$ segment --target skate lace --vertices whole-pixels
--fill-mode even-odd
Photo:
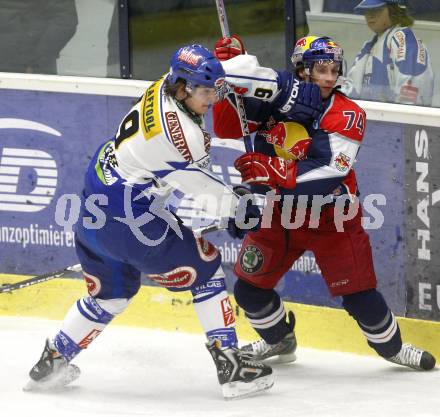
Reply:
[[[415,366],[419,366],[423,352],[422,350],[418,349],[413,346],[409,344],[404,344],[401,350],[397,356],[395,357],[397,361],[403,364],[411,365]]]
[[[258,368],[262,369],[266,367],[262,362],[255,361],[249,358],[239,350],[236,351],[236,352],[240,360],[241,364],[245,366],[254,368]]]
[[[256,341],[251,343],[252,349],[253,352],[258,355],[263,355],[261,354],[266,353],[269,348],[269,346],[265,341],[264,339],[260,339]]]

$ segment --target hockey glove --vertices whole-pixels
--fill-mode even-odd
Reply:
[[[254,195],[245,187],[241,186],[237,186],[233,188],[235,193],[241,197],[246,196],[247,203],[244,206],[244,202],[238,204],[237,207],[236,217],[229,219],[227,231],[232,238],[236,238],[243,239],[246,233],[250,231],[255,231],[259,230],[261,223],[261,214],[259,209],[255,203],[254,199],[249,197]],[[249,223],[255,223],[255,218],[259,221],[253,226],[251,228]],[[242,228],[239,226],[247,226],[247,228]],[[240,211],[245,209],[245,213]],[[242,223],[244,217],[244,224],[239,224]]]
[[[323,110],[322,100],[319,86],[313,83],[308,83],[302,82],[292,74],[285,72],[281,72],[279,78],[280,86],[282,89],[280,96],[275,100],[279,111],[286,119],[296,121],[303,124],[308,124],[320,119]]]
[[[245,54],[245,50],[244,45],[241,39],[237,35],[233,35],[230,37],[223,37],[217,41],[214,47],[214,54],[218,60],[223,61],[228,60],[238,55]]]
[[[243,182],[247,184],[254,184],[267,185],[273,188],[282,187],[288,189],[293,189],[296,185],[296,173],[297,169],[296,162],[293,160],[287,161],[279,157],[272,157],[259,153],[246,153],[240,157],[235,161],[234,166],[241,174]]]

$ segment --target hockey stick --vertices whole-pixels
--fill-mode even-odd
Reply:
[[[197,229],[193,229],[193,233],[198,236],[202,236],[209,233],[217,231],[225,230],[225,229],[216,223],[215,223],[203,228]]]
[[[82,271],[80,263],[54,272],[42,274],[22,281],[11,284],[3,284],[0,288],[0,293],[11,292],[11,291],[21,289],[33,285],[48,281],[57,278],[61,277],[69,272],[78,272]]]
[[[245,146],[246,152],[253,152],[253,147],[246,115],[242,96],[238,94],[234,93],[235,98],[236,100],[239,118],[241,128]],[[215,0],[216,4],[219,21],[223,37],[230,37],[230,33],[228,23],[226,12],[223,0]]]
[[[11,284],[3,284],[0,288],[0,294],[10,292],[24,288],[33,285],[41,283],[57,278],[63,277],[66,273],[71,272],[81,272],[82,268],[80,264],[76,264],[57,271],[43,274],[21,281]],[[223,230],[218,224],[214,224],[205,228],[194,230],[195,234],[200,236],[216,231]]]

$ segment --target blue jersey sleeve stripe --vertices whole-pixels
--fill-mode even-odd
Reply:
[[[163,97],[164,99],[163,91],[165,83],[165,79],[160,87],[159,102],[159,112],[161,119],[162,127],[166,137],[171,144],[173,144],[171,137],[169,135],[167,124],[165,123],[163,107]]]
[[[244,76],[231,74],[227,74],[227,77],[230,78],[234,78],[251,80],[258,81],[268,82],[277,83],[277,79],[276,78],[272,79],[260,78],[256,77]]]

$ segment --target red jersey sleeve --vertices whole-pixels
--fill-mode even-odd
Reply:
[[[366,126],[366,116],[365,111],[354,102],[344,95],[338,92],[336,92],[332,98],[333,102],[329,107],[327,112],[322,116],[320,127],[327,131],[337,133],[349,139],[360,142],[362,141]]]
[[[232,103],[229,98],[226,98],[221,101],[213,105],[213,128],[217,137],[222,138],[229,138],[233,139],[240,138],[243,136],[237,111],[235,107]],[[249,129],[251,133],[256,131],[259,126],[255,123],[248,121]]]

